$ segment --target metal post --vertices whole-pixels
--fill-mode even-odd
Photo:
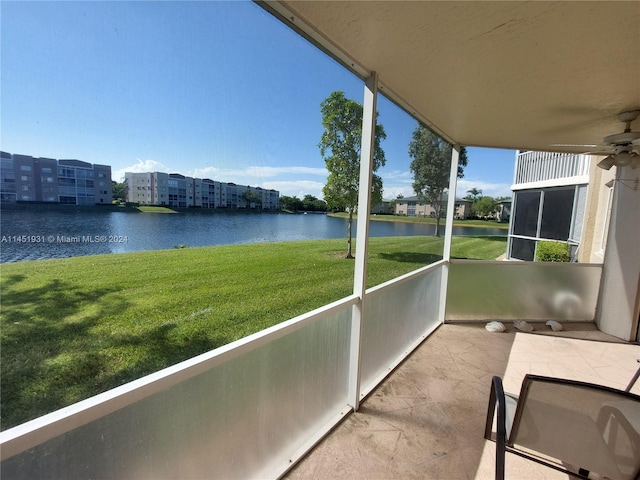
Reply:
[[[369,227],[369,214],[370,208],[376,116],[376,100],[378,84],[378,75],[374,72],[365,80],[363,112],[358,207],[356,229],[356,248],[354,278],[354,294],[359,297],[359,302],[353,307],[350,352],[349,399],[354,411],[358,411],[360,400],[361,348],[362,323],[364,316],[366,281],[366,263],[368,247]]]

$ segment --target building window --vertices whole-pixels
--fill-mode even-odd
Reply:
[[[525,261],[533,261],[534,259],[536,245],[536,241],[534,240],[518,238],[512,238],[511,247],[511,258],[514,258]]]
[[[21,165],[20,168],[21,171],[29,172],[32,171],[32,167],[28,165]]]
[[[540,228],[540,238],[559,240],[565,241],[569,239],[573,209],[573,204],[575,193],[575,188],[566,189],[550,190],[544,192],[542,216]]]
[[[541,194],[540,190],[532,192],[518,192],[515,196],[515,212],[513,232],[516,235],[531,236],[535,237],[537,233],[537,227]]]

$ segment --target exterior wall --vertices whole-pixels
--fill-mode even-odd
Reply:
[[[94,167],[95,186],[96,186],[95,198],[96,204],[111,204],[113,201],[113,188],[111,176],[111,167],[106,165],[96,165]]]
[[[426,204],[421,202],[415,197],[406,197],[408,198],[396,199],[395,214],[398,215],[422,217],[435,217],[435,211],[431,204]],[[456,199],[455,211],[454,216],[458,219],[464,219],[469,218],[471,211],[471,202],[460,199]],[[447,200],[442,201],[441,216],[446,215],[447,205]]]
[[[149,205],[153,203],[152,200],[151,173],[139,173],[125,172],[126,194],[126,201],[128,202],[137,203],[141,205]]]
[[[0,168],[0,198],[3,203],[24,202],[36,202],[70,204],[77,205],[111,204],[112,198],[111,167],[106,165],[95,165],[77,160],[57,160],[49,158],[40,158],[24,155],[2,152]]]
[[[612,206],[614,189],[615,167],[608,171],[596,167],[597,161],[592,166],[590,175],[591,181],[585,209],[585,217],[582,241],[578,257],[578,262],[591,263],[603,263],[607,240],[606,233],[608,229]]]
[[[226,200],[227,198],[226,206],[229,208],[238,208],[238,198],[237,185],[232,183],[227,183],[227,193]]]
[[[221,182],[208,179],[202,179],[189,177],[178,174],[169,174],[161,172],[152,172],[138,173],[126,172],[125,176],[126,190],[126,201],[146,205],[164,205],[176,208],[238,208],[275,210],[279,208],[279,192],[273,189],[267,190],[260,187],[253,187]],[[246,203],[244,195],[247,192],[252,192],[260,197],[261,202]]]
[[[162,206],[168,205],[169,199],[169,175],[166,173],[160,172],[156,172],[152,174],[152,181],[151,183],[153,188],[152,193],[152,204]]]
[[[34,159],[34,178],[35,196],[37,201],[48,202],[57,202],[59,195],[57,172],[57,162],[55,159],[43,158]]]
[[[636,181],[639,175],[629,167],[613,167],[618,169],[617,178],[613,183],[613,191],[604,260],[603,276],[601,286],[599,307],[596,317],[596,323],[601,331],[629,341],[639,340],[640,304],[640,215],[637,210],[640,203],[640,189]]]
[[[595,164],[588,155],[577,155],[542,152],[521,151],[516,154],[513,191],[512,215],[510,224],[507,259],[534,260],[538,243],[542,240],[569,242],[573,261],[578,259],[583,241],[583,233],[591,227],[585,226],[588,218],[585,214],[588,200],[590,165]]]
[[[1,203],[14,203],[17,201],[16,172],[15,172],[13,156],[6,152],[0,152],[0,199]]]
[[[16,187],[17,201],[37,201],[36,195],[34,171],[35,169],[35,159],[30,156],[15,154],[17,155],[13,155],[15,176],[16,180]]]

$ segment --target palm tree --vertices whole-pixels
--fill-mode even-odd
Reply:
[[[471,189],[466,191],[468,195],[464,198],[471,201],[474,202],[482,195],[482,190],[481,190],[474,187]]]

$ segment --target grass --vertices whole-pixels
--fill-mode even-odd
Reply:
[[[397,222],[406,223],[413,223],[436,224],[436,219],[432,217],[403,216],[397,215],[375,214],[370,216],[370,220],[375,221]],[[453,225],[457,227],[477,227],[492,228],[508,230],[509,226],[509,222],[498,222],[489,220],[467,219],[465,220],[454,220]],[[342,212],[338,212],[336,213],[331,213],[328,215],[343,218],[347,218],[349,214]],[[446,220],[443,218],[440,223],[440,227],[444,233],[444,230]],[[357,217],[355,214],[354,219]]]
[[[2,316],[0,320],[2,412],[1,428],[6,429],[235,340],[343,297],[352,292],[354,262],[344,259],[345,239],[179,249],[20,262],[2,265]],[[370,239],[368,285],[376,285],[441,258],[442,239],[433,237],[389,237]],[[506,250],[506,237],[456,237],[452,255],[467,258],[495,258]]]
[[[136,208],[141,212],[146,213],[166,213],[173,214],[177,213],[176,211],[170,208],[158,206],[140,206]]]

